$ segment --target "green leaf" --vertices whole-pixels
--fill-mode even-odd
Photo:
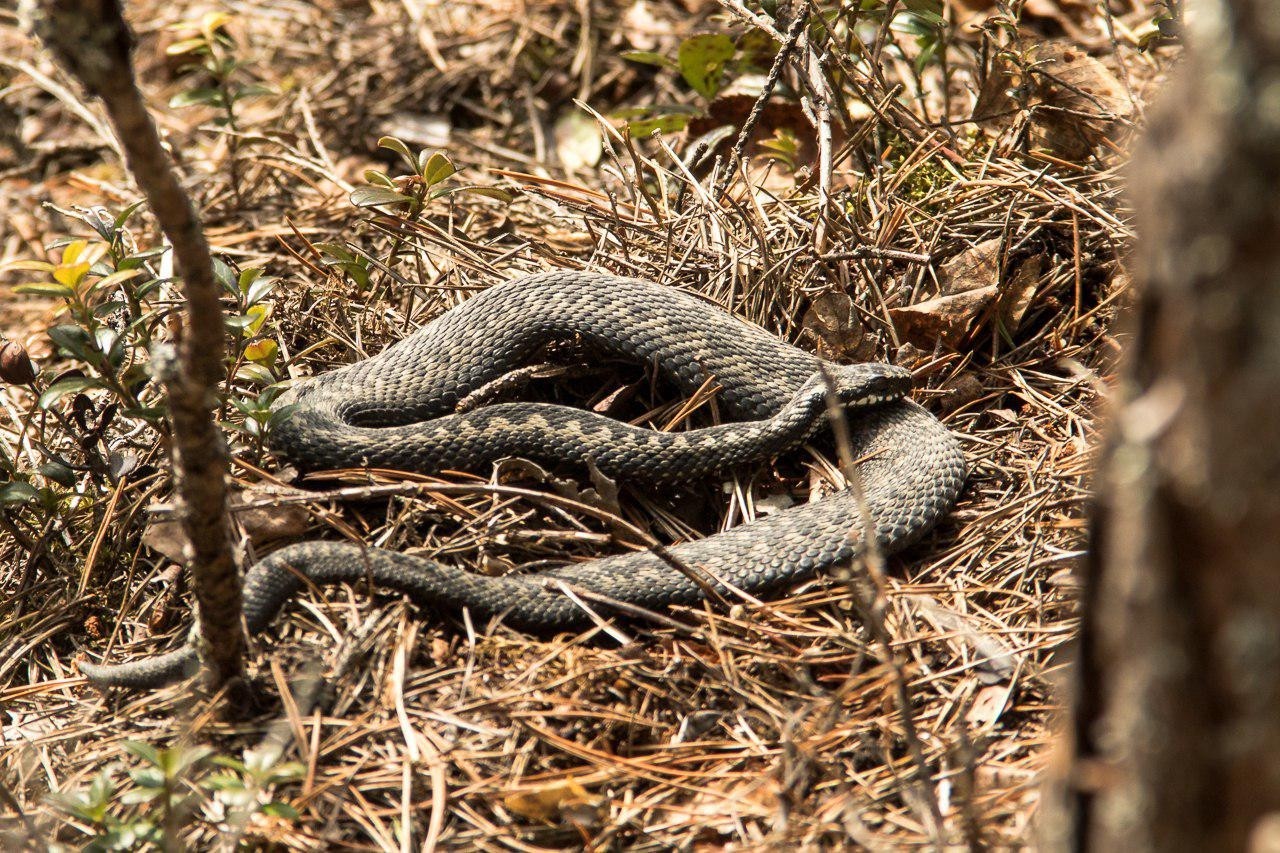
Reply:
[[[242,98],[273,95],[278,94],[272,87],[259,83],[253,83],[237,87],[235,94],[237,99]]]
[[[363,173],[364,178],[368,183],[394,189],[395,185],[394,181],[385,173],[379,170],[373,169],[366,169]]]
[[[166,48],[165,53],[170,56],[181,55],[193,52],[208,51],[206,39],[199,37],[195,37],[178,41],[170,45]]]
[[[677,69],[677,64],[665,56],[659,53],[651,51],[626,51],[619,54],[623,59],[644,64],[673,69]]]
[[[129,269],[124,269],[109,273],[105,277],[94,283],[94,290],[107,288],[141,276],[145,274],[145,270],[138,268],[131,268]]]
[[[125,741],[121,744],[125,750],[131,754],[156,767],[162,766],[164,762],[159,750],[153,745],[137,741]]]
[[[273,409],[271,416],[268,422],[269,426],[274,426],[288,419],[297,409],[300,404],[290,404]]]
[[[353,262],[357,257],[344,246],[335,243],[323,242],[313,244],[321,253],[321,254],[340,261]],[[323,261],[327,263],[330,261]]]
[[[144,789],[163,789],[165,786],[165,775],[159,768],[153,767],[146,767],[130,771],[130,776],[137,785]]]
[[[52,481],[66,488],[74,488],[77,479],[74,471],[62,463],[56,462],[49,462],[37,467],[37,472]]]
[[[87,331],[81,327],[73,324],[63,324],[49,329],[47,333],[53,342],[76,358],[95,365],[100,359],[100,354],[93,345],[93,340]]]
[[[459,188],[459,191],[490,198],[507,203],[511,202],[513,198],[512,194],[497,187],[468,185]]]
[[[247,294],[251,285],[263,274],[264,270],[260,267],[249,267],[242,270],[237,279],[238,290],[243,294]]]
[[[256,363],[250,362],[241,365],[236,372],[236,378],[258,385],[268,385],[277,380],[265,366]]]
[[[433,186],[445,180],[457,172],[456,168],[446,155],[437,151],[431,155],[421,172],[424,181],[428,187]]]
[[[17,260],[0,264],[0,271],[10,271],[14,270],[31,271],[50,273],[54,270],[55,266],[49,262],[34,260]],[[50,248],[54,248],[51,244]]]
[[[688,115],[665,115],[646,119],[629,120],[627,123],[634,138],[648,136],[656,130],[666,134],[679,132],[687,126],[692,117]]]
[[[73,300],[76,296],[76,291],[74,287],[56,281],[52,282],[20,285],[13,289],[16,293],[58,298]]]
[[[416,170],[416,162],[411,152],[405,143],[396,137],[388,136],[383,136],[378,141],[378,147],[388,149],[399,153],[405,160],[411,170]]]
[[[400,204],[409,203],[414,200],[408,196],[388,188],[371,186],[357,188],[350,193],[350,202],[357,207],[372,207],[387,204]]]
[[[233,774],[227,773],[220,773],[211,776],[202,781],[201,785],[209,790],[218,791],[240,792],[247,790],[244,781],[239,777]]]
[[[462,186],[450,187],[435,191],[429,196],[433,199],[460,193],[464,193],[492,198],[508,203],[513,200],[511,194],[499,188],[475,185],[464,185]]]
[[[306,771],[306,767],[299,762],[285,762],[272,766],[268,781],[272,784],[302,779],[305,775]]]
[[[265,804],[261,807],[261,812],[269,816],[290,820],[295,820],[300,817],[300,813],[293,807],[285,803],[277,801],[272,801]]]
[[[255,305],[271,293],[279,283],[279,278],[271,276],[264,276],[256,279],[248,289],[246,297],[246,301],[249,306]]]
[[[159,423],[163,421],[167,414],[167,409],[164,407],[135,407],[127,408],[122,410],[122,415],[128,418],[135,418],[144,420],[154,423]]]
[[[29,502],[37,497],[39,492],[35,487],[28,483],[22,482],[11,482],[0,486],[0,504],[16,504]]]
[[[180,92],[172,97],[168,104],[170,108],[182,108],[197,105],[222,106],[224,102],[224,94],[221,90],[210,87],[198,87]]]
[[[719,90],[724,64],[734,56],[735,46],[730,36],[722,34],[704,34],[693,36],[684,40],[678,49],[678,63],[682,77],[693,89],[709,99],[713,98]]]
[[[165,760],[169,776],[179,776],[203,762],[213,753],[213,748],[206,746],[177,746],[164,751],[162,755]]]
[[[40,396],[38,400],[38,407],[47,410],[59,399],[69,393],[77,393],[87,390],[104,388],[105,384],[98,378],[79,376],[59,380],[48,387]]]
[[[133,214],[145,203],[144,200],[140,200],[125,208],[115,218],[113,224],[114,229],[119,231]]]
[[[229,264],[215,256],[212,260],[212,266],[215,277],[227,293],[233,296],[240,296],[238,276]]]

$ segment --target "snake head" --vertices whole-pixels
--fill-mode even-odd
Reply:
[[[894,365],[882,363],[862,363],[850,365],[828,365],[826,370],[839,402],[846,408],[857,408],[876,405],[899,399],[909,394],[912,387],[912,376],[908,370]],[[820,372],[813,381],[826,385]]]

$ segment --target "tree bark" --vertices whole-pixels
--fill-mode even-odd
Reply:
[[[1206,0],[1195,7],[1187,60],[1155,113],[1131,177],[1139,231],[1137,324],[1102,461],[1085,586],[1081,647],[1074,687],[1073,845],[1076,849],[1181,851],[1280,849],[1280,395],[1280,0]]]
[[[184,507],[182,522],[191,546],[189,562],[198,604],[207,682],[213,689],[242,672],[244,643],[241,625],[241,591],[232,548],[226,504],[227,448],[212,416],[217,406],[216,391],[225,376],[224,324],[210,252],[195,210],[182,187],[134,80],[131,55],[133,40],[117,0],[45,0],[36,11],[36,29],[44,42],[90,93],[102,99],[124,151],[128,167],[173,248],[176,269],[182,280],[187,303],[186,322],[179,345],[181,356],[175,370],[164,370],[173,432],[173,456],[177,493]]]

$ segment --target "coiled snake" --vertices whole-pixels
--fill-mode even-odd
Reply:
[[[483,576],[434,560],[351,544],[317,542],[288,545],[255,564],[244,579],[244,609],[248,631],[261,631],[306,579],[318,584],[361,581],[407,593],[419,605],[451,612],[469,608],[474,619],[501,616],[514,627],[536,631],[575,629],[591,621],[579,604],[547,583],[548,578],[647,610],[698,603],[706,594],[699,582],[670,564],[669,559],[703,574],[709,587],[733,596],[721,581],[747,594],[763,595],[858,554],[864,530],[871,529],[882,552],[904,547],[948,511],[963,484],[964,462],[956,441],[932,415],[906,398],[911,376],[900,368],[881,364],[831,365],[675,288],[607,275],[559,271],[509,281],[484,291],[373,358],[309,379],[281,399],[297,408],[272,432],[272,448],[307,470],[369,465],[430,473],[447,467],[476,469],[505,456],[520,456],[546,463],[590,463],[611,477],[652,482],[692,479],[770,457],[804,441],[826,423],[824,368],[848,414],[865,502],[845,491],[813,503],[776,512],[728,531],[668,548],[667,558],[645,551],[606,557],[534,574]],[[561,405],[506,402],[455,415],[460,399],[517,368],[550,342],[575,337],[588,349],[657,365],[683,392],[692,393],[710,379],[722,388],[717,403],[734,423],[680,433],[660,433]],[[191,641],[172,653],[112,666],[81,664],[81,671],[98,685],[156,687],[194,671],[197,650]],[[859,505],[871,514],[870,527],[859,520]]]

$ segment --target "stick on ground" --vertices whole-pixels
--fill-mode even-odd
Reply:
[[[127,165],[173,248],[175,265],[184,284],[188,316],[180,344],[180,359],[166,380],[173,433],[173,456],[178,494],[187,507],[181,521],[192,547],[189,558],[200,614],[200,630],[204,639],[207,683],[213,689],[242,672],[241,592],[232,550],[226,503],[227,449],[213,419],[217,387],[225,375],[223,320],[210,252],[193,205],[184,191],[134,80],[131,55],[133,40],[117,0],[46,0],[36,10],[36,31],[58,59],[91,93],[102,100],[126,156]]]

